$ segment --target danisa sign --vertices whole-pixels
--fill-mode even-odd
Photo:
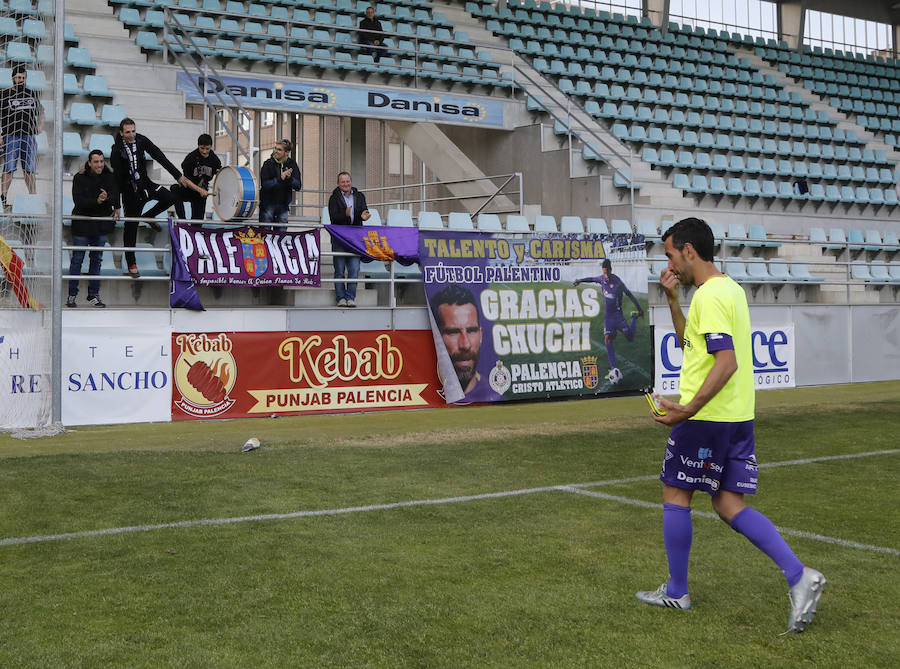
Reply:
[[[752,333],[752,347],[755,387],[759,389],[784,388],[795,387],[796,383],[794,326],[788,325],[755,328]],[[656,369],[655,390],[663,395],[674,395],[679,393],[679,379],[683,356],[674,331],[658,327],[655,330]]]
[[[359,332],[310,332],[176,333],[172,335],[173,367],[172,418],[176,420],[326,413],[432,407],[443,406],[430,333],[426,331],[363,331]]]
[[[406,120],[466,124],[497,128],[503,128],[503,102],[480,98],[476,100],[470,98],[426,92],[398,91],[386,88],[333,85],[326,86],[276,80],[244,77],[207,77],[177,73],[177,89],[185,93],[188,102],[203,102],[202,89],[209,95],[218,93],[232,96],[245,106],[275,109],[283,111],[306,111],[379,117],[387,117]]]

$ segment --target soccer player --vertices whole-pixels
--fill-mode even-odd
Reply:
[[[644,603],[681,610],[692,608],[688,590],[688,563],[692,540],[691,500],[696,489],[711,494],[713,510],[733,529],[747,538],[779,566],[787,579],[791,604],[787,632],[802,632],[812,621],[826,578],[800,561],[768,518],[745,504],[743,494],[756,494],[758,470],[755,457],[754,422],[755,404],[749,309],[743,289],[713,265],[714,237],[707,223],[697,218],[685,218],[674,225],[662,235],[669,264],[660,277],[684,357],[680,379],[680,404],[661,398],[660,403],[665,415],[653,415],[655,421],[671,426],[660,478],[663,483],[663,535],[669,566],[669,580],[654,591],[640,591],[635,596]],[[697,286],[686,320],[678,301],[678,284]]]
[[[638,301],[618,276],[612,273],[610,259],[604,259],[602,263],[602,276],[586,277],[572,281],[574,286],[587,282],[600,284],[605,304],[604,327],[604,335],[610,370],[606,378],[613,383],[617,383],[622,380],[623,376],[617,366],[614,341],[619,330],[629,342],[635,337],[637,319],[643,316],[644,312]],[[623,294],[628,296],[635,305],[636,310],[632,311],[630,323],[625,318],[622,311]]]

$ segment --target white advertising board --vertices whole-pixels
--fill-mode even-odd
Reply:
[[[795,387],[795,341],[793,324],[753,328],[752,337],[752,348],[755,385],[756,389],[786,388]],[[662,395],[677,395],[679,391],[679,378],[683,356],[673,329],[656,326],[654,331],[655,367],[654,390]]]
[[[65,331],[62,361],[62,420],[65,425],[82,425],[171,421],[171,328],[157,328],[113,327],[107,326],[68,327]]]

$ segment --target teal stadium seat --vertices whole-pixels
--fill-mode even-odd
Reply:
[[[526,218],[520,215],[508,215],[506,221],[506,231],[519,233],[530,232],[531,229]]]
[[[495,214],[485,213],[477,215],[476,227],[478,231],[485,232],[502,232],[502,225],[499,216]]]
[[[432,211],[420,211],[417,218],[417,227],[420,229],[444,229],[443,222],[439,213]]]
[[[387,225],[393,227],[415,227],[413,221],[412,216],[410,211],[406,209],[390,209],[387,214]]]
[[[560,232],[569,234],[572,233],[580,234],[584,232],[584,227],[581,218],[577,216],[563,216],[560,220]]]
[[[470,231],[475,229],[474,224],[469,214],[464,212],[453,212],[448,215],[448,229],[460,231]]]

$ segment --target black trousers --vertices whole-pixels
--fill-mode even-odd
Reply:
[[[190,204],[190,218],[192,220],[201,220],[205,219],[206,206],[207,198],[201,196],[193,190],[179,185],[175,185],[170,188],[175,199],[174,205],[177,214],[180,219],[187,219],[185,204]]]
[[[150,182],[143,190],[135,191],[126,187],[122,195],[124,215],[127,218],[140,218],[153,219],[158,214],[172,206],[175,200],[169,189]],[[137,238],[138,222],[125,221],[124,225],[123,246],[132,247],[136,246]],[[126,269],[136,264],[136,254],[130,250],[125,252]],[[157,204],[144,214],[143,209],[147,203],[156,200]]]

